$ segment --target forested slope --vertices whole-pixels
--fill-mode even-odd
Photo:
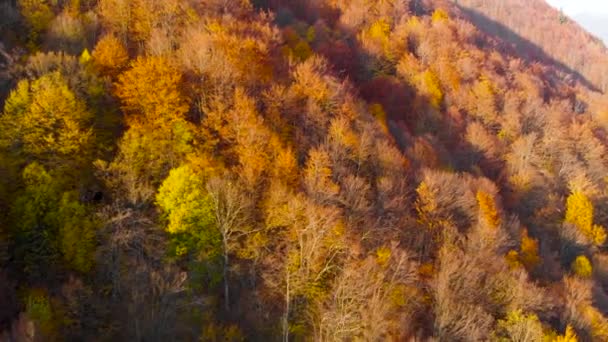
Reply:
[[[49,1],[20,0],[2,3],[0,74],[3,98],[0,124],[0,339],[170,341],[406,340],[471,341],[599,341],[608,340],[608,254],[606,250],[608,167],[605,96],[565,78],[563,69],[547,60],[531,61],[491,32],[482,31],[453,1],[389,0],[238,0],[83,0]]]
[[[488,0],[459,0],[458,4],[470,14],[470,18],[484,30],[498,35],[508,43],[514,45],[519,52],[533,59],[548,61],[563,65],[562,69],[568,69],[572,72],[579,74],[579,81],[586,81],[595,87],[603,91],[608,90],[608,51],[602,41],[584,30],[578,23],[552,7],[544,1],[534,1],[516,0],[510,1]]]

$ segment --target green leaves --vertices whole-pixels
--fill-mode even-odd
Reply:
[[[175,252],[176,256],[182,256],[188,253],[198,253],[198,257],[204,258],[218,255],[221,251],[221,237],[215,223],[212,198],[206,191],[203,180],[190,166],[184,165],[170,171],[169,175],[160,187],[156,199],[157,204],[164,214],[168,223],[165,230],[172,235],[173,242],[176,243]]]
[[[50,174],[39,163],[32,163],[23,170],[23,181],[25,185],[25,189],[13,204],[11,214],[16,244],[15,251],[18,259],[22,261],[22,266],[25,272],[31,277],[44,277],[50,266],[57,265],[58,260],[62,258],[66,266],[76,271],[85,273],[91,270],[94,261],[93,256],[96,244],[96,222],[91,216],[86,206],[78,202],[76,194],[72,192],[62,192],[58,180]]]

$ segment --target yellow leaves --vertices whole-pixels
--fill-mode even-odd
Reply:
[[[406,307],[410,301],[414,298],[422,296],[418,288],[402,284],[395,284],[391,290],[388,295],[390,302],[393,306],[400,307]]]
[[[565,334],[562,336],[558,336],[551,341],[553,342],[578,342],[578,339],[576,334],[572,326],[568,325],[566,329]]]
[[[213,225],[214,221],[210,200],[208,195],[205,191],[205,185],[200,175],[196,174],[190,166],[184,165],[170,171],[169,175],[164,181],[160,187],[156,196],[156,202],[159,207],[166,216],[168,221],[166,231],[172,234],[187,232],[195,232]]]
[[[372,24],[368,30],[370,38],[376,39],[380,41],[384,44],[388,43],[390,31],[390,26],[388,22],[384,19],[380,19]]]
[[[593,220],[594,210],[593,205],[589,198],[583,193],[580,191],[573,191],[567,199],[566,208],[565,222],[575,225],[579,229],[580,229],[591,242],[596,245],[602,245],[606,239],[606,234],[605,229],[601,226],[593,224]]]
[[[434,23],[445,22],[449,20],[449,16],[446,10],[442,9],[437,9],[433,12],[432,17],[432,22]]]
[[[221,33],[226,31],[222,25],[217,21],[211,21],[205,25],[205,27],[209,32],[214,33]]]
[[[573,224],[579,228],[585,230],[592,226],[593,220],[593,205],[589,199],[582,192],[574,191],[567,199],[567,207],[566,211],[565,222]]]
[[[439,79],[433,71],[428,70],[423,73],[422,78],[422,86],[426,94],[430,97],[429,100],[431,104],[435,109],[439,109],[443,101],[443,93],[440,84]]]
[[[59,73],[55,72],[43,76],[32,82],[26,80],[19,82],[16,89],[11,92],[5,106],[4,115],[0,117],[0,146],[21,145],[24,152],[43,158],[50,158],[54,159],[60,156],[68,156],[72,158],[82,157],[91,140],[91,132],[88,124],[92,115],[86,110],[85,103],[77,98],[75,94],[69,89],[67,83]]]
[[[397,74],[401,77],[405,79],[405,81],[414,86],[417,82],[417,75],[421,73],[422,69],[420,62],[413,54],[409,53],[405,53],[400,59],[397,65]]]
[[[523,266],[529,271],[535,268],[539,264],[541,260],[538,251],[538,242],[536,239],[529,237],[528,233],[526,229],[524,229],[521,234],[521,239],[520,252],[511,249],[505,257],[506,260],[511,269],[514,269]]]
[[[509,311],[504,319],[498,320],[495,333],[500,338],[492,340],[505,341],[542,341],[544,336],[543,331],[543,327],[537,315],[533,313],[526,314],[520,309]]]
[[[313,55],[313,51],[309,44],[309,43],[313,41],[315,33],[314,31],[314,27],[311,26],[308,31],[305,37],[300,37],[296,31],[288,27],[284,32],[284,36],[287,43],[283,48],[283,53],[288,57],[293,58],[297,62],[302,62],[304,61]],[[308,39],[310,34],[312,39]]]
[[[437,210],[438,206],[435,200],[435,192],[428,187],[427,183],[423,181],[417,188],[416,191],[418,195],[418,199],[416,202],[416,210],[419,215],[424,212],[433,212]]]
[[[390,248],[386,247],[381,247],[376,250],[376,260],[378,264],[384,267],[386,267],[387,266],[392,254]]]
[[[591,328],[591,333],[595,340],[604,341],[608,339],[608,323],[606,319],[600,311],[591,305],[586,305],[582,311],[582,315],[585,319],[590,324]]]
[[[480,216],[482,220],[492,228],[498,228],[501,223],[500,217],[494,198],[490,195],[482,191],[478,191],[476,195],[477,200],[480,210]]]
[[[510,250],[505,257],[505,259],[510,269],[515,269],[521,266],[520,258],[519,253],[515,250]]]
[[[586,256],[582,255],[578,256],[572,264],[571,267],[574,273],[578,276],[582,278],[588,278],[592,276],[593,270],[592,266],[589,260]]]
[[[359,37],[363,46],[371,52],[375,54],[383,56],[391,60],[395,57],[391,50],[392,46],[390,38],[391,32],[391,25],[384,19],[379,19],[371,24],[368,29],[361,32]]]
[[[89,51],[85,48],[81,54],[79,58],[79,62],[82,64],[87,64],[92,58],[92,57]]]
[[[607,236],[607,234],[604,227],[603,227],[599,225],[593,225],[590,230],[587,234],[590,239],[595,245],[600,246],[598,245],[603,245],[606,240]]]

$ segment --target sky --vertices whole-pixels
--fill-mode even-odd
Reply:
[[[556,8],[561,9],[571,18],[577,21],[586,29],[593,34],[604,40],[605,44],[608,45],[608,0],[547,0],[547,2]]]

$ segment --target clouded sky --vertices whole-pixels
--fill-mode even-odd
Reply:
[[[548,3],[559,9],[563,9],[564,13],[571,18],[577,21],[587,30],[598,37],[604,40],[604,44],[608,45],[608,0],[547,0]]]
[[[608,1],[604,0],[547,0],[548,3],[557,8],[562,8],[567,15],[573,16],[578,14],[585,13],[608,14]]]

